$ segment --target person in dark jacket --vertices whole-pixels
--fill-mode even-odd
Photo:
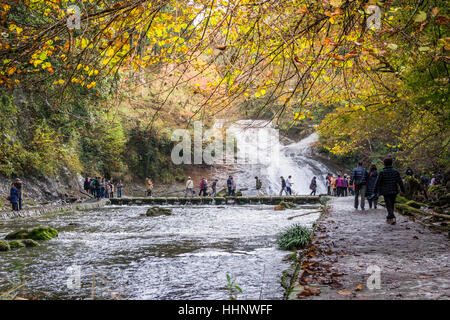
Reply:
[[[413,176],[414,172],[413,171],[410,167],[407,167],[407,169],[405,173],[407,176]]]
[[[371,165],[367,182],[367,186],[366,197],[368,201],[370,210],[372,207],[372,203],[375,210],[377,207],[378,195],[375,190],[375,185],[378,177],[378,173],[376,165]]]
[[[22,210],[23,194],[22,182],[18,177],[15,181],[15,187],[17,188],[18,192],[18,203],[17,201],[18,206],[18,210]]]
[[[231,196],[232,194],[232,176],[229,176],[228,180],[227,178],[227,186],[228,192],[228,196]]]
[[[311,184],[310,182],[310,187],[309,187],[311,191],[310,195],[316,195],[316,191],[317,187],[316,177],[314,176],[312,179]]]
[[[14,211],[18,211],[19,209],[18,205],[19,197],[19,191],[15,185],[15,183],[11,184],[10,195],[8,198],[12,206],[12,210]]]
[[[358,200],[359,195],[361,199],[361,210],[364,210],[365,204],[365,198],[366,188],[368,173],[362,166],[362,161],[359,161],[357,167],[353,169],[351,176],[351,179],[350,184],[354,184],[354,196],[355,194],[354,205],[355,209],[357,210],[359,205]]]
[[[388,214],[387,219],[387,223],[392,224],[396,224],[396,219],[394,213],[394,208],[396,197],[398,193],[398,187],[400,187],[401,191],[405,193],[403,182],[398,171],[392,167],[393,159],[389,157],[384,160],[384,168],[380,172],[377,179],[375,186],[375,190],[384,197],[386,207]]]
[[[281,181],[281,189],[279,195],[282,196],[283,190],[287,196],[288,194],[286,188],[286,182],[283,176],[280,177]]]

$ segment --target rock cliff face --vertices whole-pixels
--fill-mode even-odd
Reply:
[[[72,175],[68,173],[54,178],[46,177],[48,176],[38,177],[18,177],[22,180],[23,188],[23,197],[24,205],[33,205],[37,203],[50,202],[70,198],[86,197],[79,191],[83,189],[83,178],[78,175]],[[8,196],[10,191],[11,183],[15,181],[15,177],[11,178],[0,176],[0,201],[2,201],[5,206],[9,207],[9,204],[6,199]]]

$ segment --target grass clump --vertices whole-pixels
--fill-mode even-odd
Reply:
[[[289,227],[288,227],[277,235],[277,243],[281,249],[286,250],[290,250],[304,248],[308,243],[312,235],[312,231],[309,229],[298,224],[295,224]]]

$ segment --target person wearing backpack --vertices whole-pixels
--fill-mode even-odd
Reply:
[[[368,176],[368,172],[362,167],[362,161],[358,161],[358,166],[352,170],[351,179],[350,185],[354,183],[354,187],[355,195],[354,204],[355,210],[357,210],[359,205],[358,201],[358,197],[360,197],[361,201],[360,206],[362,211],[366,210],[365,209],[365,197],[367,180]]]
[[[194,186],[194,185],[193,181],[189,175],[187,182],[186,180],[185,191],[185,199],[190,192],[191,196],[194,196],[194,190],[193,192]]]

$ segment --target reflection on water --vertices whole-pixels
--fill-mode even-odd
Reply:
[[[95,298],[111,298],[113,294],[126,299],[227,299],[226,274],[231,274],[243,291],[238,299],[281,299],[283,294],[280,284],[281,271],[289,265],[281,260],[287,253],[277,249],[274,236],[285,227],[295,222],[311,226],[319,214],[308,215],[289,222],[288,217],[308,210],[273,211],[273,206],[243,206],[195,206],[173,207],[173,216],[150,217],[142,216],[149,207],[123,206],[111,207],[89,211],[47,216],[21,221],[9,221],[0,225],[0,237],[19,228],[29,228],[41,225],[48,225],[60,231],[59,237],[42,243],[40,247],[23,249],[1,253],[0,278],[2,282],[12,276],[5,268],[15,264],[24,265],[24,273],[29,275],[28,288],[45,298],[86,298],[90,297],[94,271],[95,275]],[[71,290],[66,287],[71,275],[66,269],[74,264],[81,267],[81,288]]]

